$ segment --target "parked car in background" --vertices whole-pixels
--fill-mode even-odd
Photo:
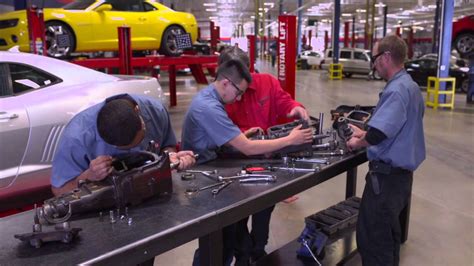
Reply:
[[[320,68],[321,62],[322,62],[324,58],[324,54],[322,52],[316,51],[312,51],[308,50],[302,52],[299,57],[301,61],[301,68],[304,69],[309,69],[313,66],[317,66],[317,68]]]
[[[113,76],[63,61],[43,56],[17,52],[0,52],[0,203],[0,212],[41,201],[50,196],[50,176],[52,160],[57,148],[58,142],[65,126],[72,117],[79,112],[113,95],[125,93],[145,95],[159,99],[164,98],[161,88],[156,78],[133,76]]]
[[[73,52],[118,51],[118,27],[125,25],[131,27],[131,37],[133,50],[159,50],[161,54],[176,56],[183,52],[177,47],[176,36],[185,33],[190,33],[192,43],[197,39],[197,23],[195,18],[191,13],[177,12],[155,1],[149,0],[79,0],[67,4],[62,8],[44,8],[44,18],[46,30],[46,49],[49,56],[60,58],[69,57]],[[29,41],[27,25],[26,10],[0,14],[0,50],[6,50],[19,44],[21,51],[29,52]]]
[[[406,62],[405,65],[406,70],[411,76],[414,81],[417,82],[420,87],[426,87],[427,83],[428,77],[437,75],[437,58],[423,58]],[[468,76],[469,68],[467,67],[460,67],[451,63],[449,71],[449,76],[456,78],[456,89],[457,89],[463,92],[467,92],[469,84]]]
[[[458,51],[462,57],[466,57],[470,54],[474,53],[474,15],[470,15],[453,22],[452,35],[452,41],[453,39],[452,47]]]
[[[458,57],[454,55],[451,55],[450,59],[450,63],[454,65],[456,65],[460,67],[464,67],[468,66],[468,60],[463,59]],[[426,54],[419,57],[420,59],[425,58],[429,58],[436,59],[437,61],[438,55],[439,54],[432,53],[428,54]]]
[[[381,79],[375,71],[373,72],[371,68],[371,51],[357,48],[341,48],[339,51],[339,61],[343,66],[343,73],[345,77],[350,77],[354,74],[365,75],[375,79]],[[333,49],[327,49],[325,53],[325,57],[323,62],[321,66],[323,70],[328,70],[330,65],[333,61]]]

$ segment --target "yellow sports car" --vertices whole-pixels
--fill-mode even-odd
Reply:
[[[62,58],[67,57],[73,52],[109,51],[118,50],[118,38],[117,27],[125,25],[131,27],[132,50],[158,50],[162,54],[173,56],[178,56],[181,52],[177,45],[176,36],[181,34],[190,33],[192,43],[197,39],[197,23],[195,18],[191,13],[177,12],[163,5],[152,0],[79,0],[68,4],[61,8],[44,8],[44,16],[46,31],[46,48],[49,56]],[[30,51],[26,14],[25,10],[0,14],[0,50],[6,50],[16,45],[20,45],[20,50],[26,52]]]

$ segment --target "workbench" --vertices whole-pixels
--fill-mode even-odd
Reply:
[[[192,197],[186,196],[184,192],[192,182],[199,187],[214,183],[207,177],[197,174],[195,181],[182,181],[179,173],[173,172],[173,193],[168,196],[150,200],[140,205],[129,208],[129,215],[132,219],[132,224],[128,224],[126,219],[113,223],[109,222],[107,210],[99,219],[99,211],[78,217],[71,221],[71,227],[83,228],[76,240],[69,244],[50,242],[37,249],[14,238],[13,235],[31,232],[34,212],[30,211],[0,219],[0,234],[2,238],[0,245],[0,260],[2,265],[30,265],[109,264],[132,265],[145,261],[199,237],[200,253],[202,265],[220,265],[222,261],[222,228],[238,221],[245,217],[271,206],[283,200],[332,178],[347,171],[346,198],[355,196],[357,166],[367,161],[365,150],[357,153],[331,158],[332,163],[313,173],[305,173],[286,171],[276,171],[277,182],[269,184],[241,184],[235,182],[213,197],[209,190],[202,191]],[[260,160],[250,159],[226,160],[221,159],[195,167],[195,169],[210,170],[217,169],[222,176],[232,176],[241,171],[243,165],[259,162],[275,163],[279,160],[264,159]],[[297,162],[296,167],[312,168],[317,165]]]

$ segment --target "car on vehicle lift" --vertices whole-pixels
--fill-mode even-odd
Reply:
[[[149,77],[110,75],[53,58],[25,53],[0,51],[0,203],[0,212],[38,202],[52,196],[50,190],[50,177],[52,160],[57,148],[58,142],[67,123],[77,113],[111,96],[124,93],[144,95],[158,99],[163,99],[163,94],[157,79]]]
[[[454,22],[453,23],[452,34],[452,38],[453,42],[452,45],[459,53],[462,57],[466,57],[474,52],[474,15],[470,15],[462,18]]]
[[[405,68],[415,82],[421,87],[426,87],[427,83],[428,77],[437,75],[437,58],[421,58],[419,59],[413,60],[405,62]],[[449,76],[456,78],[456,89],[457,89],[463,92],[468,92],[469,81],[468,77],[469,67],[461,67],[455,64],[450,63]]]
[[[158,50],[162,54],[170,56],[177,56],[182,53],[177,44],[176,36],[189,33],[192,42],[196,41],[198,25],[194,16],[189,13],[175,11],[155,1],[149,0],[78,0],[65,5],[61,8],[47,8],[43,9],[46,32],[46,47],[48,55],[57,58],[65,58],[76,52],[113,51],[118,50],[118,27],[125,25],[131,27],[131,40],[133,50]],[[20,45],[20,50],[26,52],[30,50],[27,19],[25,10],[4,13],[0,15],[0,50],[6,50],[16,45]]]

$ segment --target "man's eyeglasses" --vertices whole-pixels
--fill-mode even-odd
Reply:
[[[386,53],[388,53],[388,51],[385,51],[381,52],[377,54],[376,55],[371,57],[371,63],[374,64],[376,59],[380,56]]]
[[[231,83],[236,90],[237,92],[236,97],[242,96],[245,92],[246,91],[241,90],[231,79],[223,75],[221,75],[225,78]]]

